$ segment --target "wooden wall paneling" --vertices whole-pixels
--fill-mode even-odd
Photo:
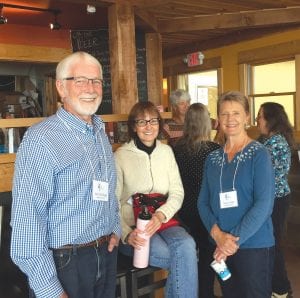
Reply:
[[[110,6],[108,10],[109,30],[109,39],[110,57],[112,96],[113,113],[128,113],[132,106],[137,102],[138,98],[136,66],[135,28],[133,7],[129,3],[125,2],[123,3],[117,3]]]
[[[152,101],[156,105],[162,105],[163,88],[162,90],[163,81],[162,68],[163,70],[162,57],[162,46],[161,35],[158,33],[147,33],[146,36],[146,46],[147,68],[147,73],[148,95],[148,100]]]

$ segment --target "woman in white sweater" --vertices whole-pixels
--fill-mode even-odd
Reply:
[[[120,207],[122,227],[122,242],[119,247],[122,254],[133,255],[133,249],[143,245],[145,240],[140,236],[141,232],[135,227],[136,223],[132,203],[132,196],[138,193],[148,194],[157,193],[168,196],[166,202],[153,213],[152,218],[146,227],[146,232],[151,236],[150,245],[150,265],[167,269],[169,273],[166,286],[165,297],[198,297],[198,279],[196,249],[194,241],[182,226],[174,226],[158,231],[162,224],[169,221],[181,207],[184,195],[183,187],[177,165],[171,148],[156,139],[163,125],[158,109],[150,102],[141,102],[134,105],[130,112],[128,120],[128,127],[130,140],[117,150],[115,154],[118,181],[116,193],[120,203]]]

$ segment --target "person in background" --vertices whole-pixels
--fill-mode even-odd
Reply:
[[[224,259],[232,275],[228,280],[220,282],[224,298],[270,298],[272,293],[271,278],[272,280],[274,253],[274,240],[271,216],[274,202],[275,184],[274,172],[270,155],[266,148],[258,142],[251,139],[247,134],[246,128],[250,116],[248,98],[238,91],[229,91],[220,97],[217,104],[217,111],[220,127],[225,134],[226,140],[225,146],[209,154],[205,163],[203,179],[198,201],[198,209],[202,220],[213,240],[212,257],[219,262]]]
[[[156,139],[163,125],[159,110],[150,102],[139,102],[132,107],[128,119],[128,129],[130,140],[118,149],[115,153],[117,172],[117,188],[116,193],[120,202],[122,230],[122,242],[119,247],[120,252],[128,256],[132,256],[134,248],[138,248],[144,244],[144,240],[141,235],[141,231],[137,229],[132,204],[132,196],[137,193],[148,194],[158,193],[167,196],[166,202],[156,210],[146,228],[146,233],[150,235],[150,265],[169,270],[164,297],[172,298],[177,297],[198,297],[198,281],[196,247],[194,240],[182,226],[173,226],[158,232],[162,224],[170,220],[178,211],[182,204],[184,193],[177,165],[171,148]]]
[[[171,104],[172,114],[172,119],[166,120],[163,129],[163,135],[168,141],[169,145],[174,145],[177,139],[183,135],[183,125],[186,112],[190,105],[191,99],[190,95],[187,91],[180,89],[171,92],[169,99]]]
[[[117,246],[121,235],[118,204],[115,194],[116,174],[113,153],[104,129],[104,122],[95,114],[102,100],[102,67],[96,58],[84,52],[76,52],[63,59],[58,65],[56,71],[56,86],[64,106],[58,110],[56,114],[29,128],[24,137],[17,154],[13,185],[11,258],[28,277],[31,290],[30,297],[45,298],[86,298],[115,297],[115,290],[117,255]]]
[[[282,239],[284,233],[289,206],[290,198],[290,188],[288,182],[288,175],[291,165],[291,150],[294,146],[293,130],[283,106],[277,103],[271,102],[267,102],[262,104],[258,112],[257,118],[257,125],[261,134],[263,143],[270,152],[275,173],[275,201],[272,216],[272,220],[274,229],[275,243],[275,253],[274,268],[272,284],[273,297],[280,298],[292,297],[292,291],[290,282],[286,270],[284,257],[281,245]]]
[[[173,148],[175,156],[179,169],[184,189],[184,199],[183,204],[178,213],[179,217],[186,226],[196,242],[198,250],[198,268],[199,290],[199,298],[214,298],[214,280],[215,274],[209,263],[210,258],[209,241],[209,235],[200,218],[197,208],[197,201],[202,181],[204,162],[209,153],[219,148],[221,146],[211,141],[211,120],[207,108],[202,103],[193,103],[186,112],[183,130],[183,136],[178,140]]]

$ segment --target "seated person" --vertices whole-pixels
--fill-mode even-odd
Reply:
[[[146,243],[141,235],[141,231],[135,227],[136,223],[132,203],[132,196],[138,193],[150,194],[157,193],[167,196],[166,202],[152,214],[152,218],[146,227],[145,232],[150,235],[150,265],[166,269],[169,273],[166,284],[165,297],[198,297],[198,278],[196,248],[193,238],[179,225],[158,231],[162,224],[170,220],[180,208],[183,202],[184,192],[177,165],[171,148],[167,145],[160,142],[157,137],[162,127],[162,121],[159,111],[151,102],[139,102],[131,109],[128,120],[128,129],[130,140],[118,149],[115,153],[117,172],[117,188],[116,193],[120,203],[120,207],[122,230],[122,243],[120,243],[120,252],[126,255],[132,256],[134,247],[138,249]]]

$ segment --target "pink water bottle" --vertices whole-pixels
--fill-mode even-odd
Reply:
[[[133,265],[137,268],[145,268],[148,266],[149,262],[150,239],[150,236],[144,233],[142,234],[138,234],[142,237],[146,240],[146,241],[145,245],[140,247],[140,249],[134,249]],[[151,219],[151,215],[148,210],[146,206],[142,206],[142,210],[139,215],[137,219],[137,228],[142,231],[144,231],[145,227],[150,220]]]

